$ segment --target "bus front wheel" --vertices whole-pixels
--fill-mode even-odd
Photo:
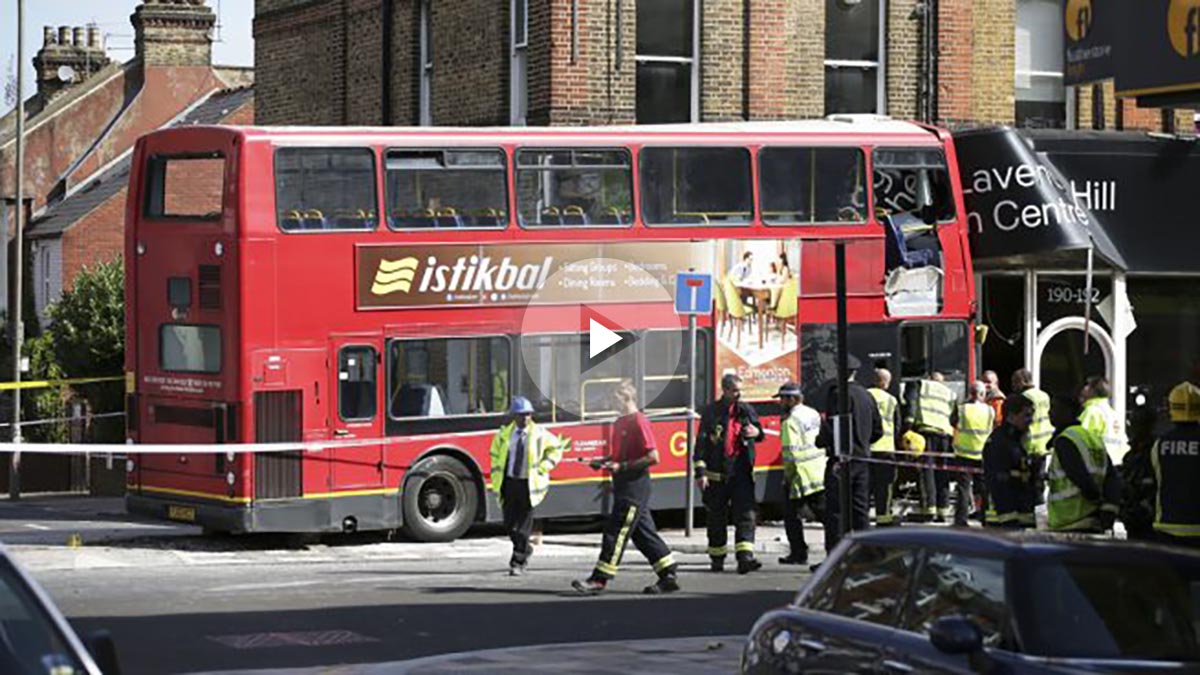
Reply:
[[[403,484],[401,499],[404,532],[413,539],[426,542],[446,542],[454,540],[466,532],[474,519],[478,503],[478,495],[471,472],[459,461],[449,456],[432,456],[422,460],[410,469]]]

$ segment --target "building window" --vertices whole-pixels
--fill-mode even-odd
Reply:
[[[419,70],[420,74],[419,105],[419,125],[428,126],[433,124],[432,115],[432,77],[433,73],[432,50],[432,36],[430,14],[430,0],[421,0],[420,5],[419,48]]]
[[[825,99],[825,114],[852,113],[886,113],[885,78],[882,62],[886,0],[826,0]]]
[[[637,0],[636,83],[636,121],[640,124],[683,122],[697,121],[699,116],[699,87],[695,65],[698,61],[698,26],[697,3],[693,0]]]
[[[511,0],[510,11],[510,45],[510,124],[514,126],[523,126],[527,123],[528,107],[527,65],[528,41],[528,0]]]
[[[1062,4],[1057,0],[1019,0],[1017,4],[1015,93],[1016,102],[1015,119],[1018,126],[1060,128],[1065,127],[1066,101],[1063,74],[1064,68],[1063,17]]]

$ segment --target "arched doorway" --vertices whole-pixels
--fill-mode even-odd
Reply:
[[[1102,326],[1092,322],[1086,326],[1092,340],[1085,355],[1084,350],[1085,322],[1082,317],[1067,317],[1055,321],[1040,332],[1036,344],[1034,365],[1039,387],[1048,393],[1058,403],[1076,397],[1083,382],[1089,376],[1102,375],[1112,381],[1114,377],[1114,343],[1112,337]]]

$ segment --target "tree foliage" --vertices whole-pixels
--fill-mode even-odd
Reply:
[[[73,288],[65,292],[60,300],[48,309],[50,323],[47,331],[53,347],[54,358],[66,378],[119,375],[123,372],[125,344],[123,263],[119,260],[84,268],[76,278]]]

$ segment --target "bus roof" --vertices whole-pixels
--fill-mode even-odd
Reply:
[[[273,137],[317,139],[347,138],[368,139],[375,138],[392,140],[398,135],[434,139],[491,137],[498,140],[546,137],[563,138],[577,137],[599,140],[606,138],[627,139],[631,136],[642,138],[735,138],[739,136],[804,135],[823,137],[878,136],[891,137],[892,141],[928,145],[938,144],[940,140],[937,128],[875,115],[842,115],[818,120],[730,122],[713,122],[692,124],[533,127],[327,127],[271,126],[219,127],[245,136],[254,140],[268,140]]]

